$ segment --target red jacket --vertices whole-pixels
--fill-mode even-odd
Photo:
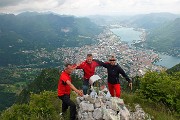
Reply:
[[[76,69],[83,69],[84,75],[84,79],[89,79],[93,74],[94,76],[95,70],[95,69],[98,65],[99,67],[99,64],[97,62],[93,60],[91,64],[88,64],[87,61],[82,62],[79,66],[78,65]]]
[[[71,83],[71,78],[69,74],[68,74],[64,71],[63,71],[60,76],[58,84],[58,96],[63,96],[61,95],[68,94],[69,95],[71,90],[70,86],[65,82],[69,80]]]

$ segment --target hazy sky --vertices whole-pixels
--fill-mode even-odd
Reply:
[[[51,11],[59,14],[76,15],[80,16],[85,15],[93,15],[97,14],[106,15],[120,15],[133,14],[137,14],[157,12],[169,12],[177,14],[180,14],[180,0],[0,0],[0,13],[16,13],[14,14],[20,13],[26,11],[31,11],[44,12]]]

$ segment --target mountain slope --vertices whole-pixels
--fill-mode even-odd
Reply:
[[[156,50],[161,52],[165,52],[175,56],[180,56],[180,33],[179,35],[180,31],[180,18],[175,19],[174,21],[164,25],[156,29],[154,29],[148,34],[146,42],[148,47],[150,47]]]
[[[30,46],[34,48],[39,47],[45,47],[49,46],[51,48],[57,47],[61,47],[62,45],[71,46],[72,44],[71,42],[75,42],[77,46],[79,44],[77,41],[78,36],[80,35],[88,37],[93,37],[93,36],[98,34],[101,30],[93,23],[88,19],[86,18],[76,18],[72,16],[60,16],[52,14],[38,14],[29,15],[24,14],[20,14],[16,16],[14,15],[1,15],[0,18],[1,23],[0,24],[1,37],[4,37],[4,35],[8,35],[10,37],[6,38],[12,40],[12,38],[17,39],[22,39],[23,42],[28,42],[32,43]],[[9,33],[14,33],[14,36],[13,36]],[[78,25],[79,21],[81,24],[81,26]],[[69,42],[67,42],[67,38],[68,40]]]
[[[180,72],[180,63],[167,70],[168,71],[166,72],[171,74],[176,72]]]
[[[47,50],[51,50],[66,46],[67,47],[75,47],[87,44],[90,44],[94,42],[94,37],[99,34],[102,30],[96,24],[92,22],[87,18],[77,18],[73,16],[63,16],[51,14],[45,14],[35,13],[27,12],[29,13],[24,13],[17,15],[10,14],[0,15],[0,57],[1,55],[0,61],[0,65],[6,66],[9,64],[20,64],[24,63],[24,60],[18,61],[22,58],[25,59],[26,57],[22,52],[22,51],[39,49],[42,48],[46,48]]]
[[[151,29],[156,28],[168,22],[172,21],[178,17],[179,16],[174,14],[168,13],[152,13],[148,14],[142,15],[137,15],[132,17],[128,20],[126,20],[128,21],[124,23],[132,25],[135,27],[147,29]]]

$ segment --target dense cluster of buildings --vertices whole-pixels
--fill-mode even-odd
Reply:
[[[99,35],[97,41],[98,39],[98,42],[92,45],[87,45],[82,47],[68,48],[60,48],[59,51],[63,52],[63,58],[64,62],[68,62],[77,63],[84,61],[88,53],[92,53],[94,57],[94,59],[97,59],[103,61],[108,61],[109,56],[111,55],[115,55],[118,61],[117,61],[120,65],[130,77],[135,77],[133,76],[140,75],[138,76],[145,74],[145,72],[149,70],[154,71],[161,71],[163,68],[160,66],[154,65],[153,62],[158,59],[159,59],[158,54],[157,54],[151,50],[147,50],[134,47],[130,46],[126,43],[122,42],[119,37],[114,34],[109,30],[104,30],[104,32]],[[100,75],[102,77],[105,75],[107,75],[106,70],[107,69],[99,68],[96,74]],[[80,75],[82,74],[82,71],[78,70],[75,72]]]

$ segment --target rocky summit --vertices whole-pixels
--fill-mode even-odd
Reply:
[[[144,120],[146,119],[151,120],[150,116],[146,113],[144,111],[138,104],[136,105],[135,106],[135,111],[128,110],[125,104],[124,103],[123,99],[118,98],[116,97],[112,97],[107,94],[101,94],[97,95],[94,91],[94,94],[91,93],[90,95],[85,95],[82,97],[77,97],[76,100],[78,105],[77,110],[78,108],[78,114],[77,116],[78,120]]]

